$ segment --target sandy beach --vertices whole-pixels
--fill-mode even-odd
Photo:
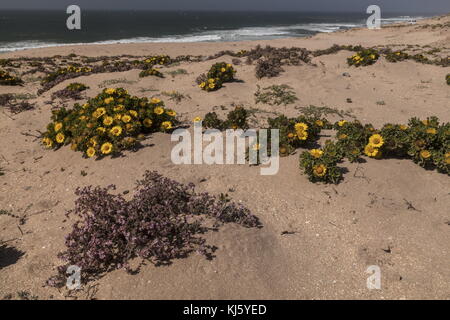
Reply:
[[[299,153],[281,158],[279,172],[272,176],[262,176],[258,167],[246,165],[176,165],[172,163],[170,134],[157,133],[147,136],[137,151],[125,151],[123,157],[107,157],[101,160],[87,159],[67,146],[55,151],[46,150],[41,143],[40,133],[45,132],[53,108],[83,103],[106,88],[125,88],[132,96],[161,98],[186,123],[213,110],[223,117],[236,104],[255,111],[250,118],[251,124],[258,126],[277,114],[297,117],[306,106],[326,106],[338,111],[327,116],[331,121],[356,119],[379,127],[386,123],[407,123],[412,116],[424,119],[435,115],[443,122],[450,122],[450,86],[444,81],[450,67],[407,60],[395,63],[388,62],[383,56],[373,65],[358,68],[347,66],[347,60],[354,52],[343,51],[311,57],[311,62],[285,66],[278,77],[256,79],[254,65],[232,56],[181,62],[159,68],[166,77],[139,77],[140,70],[90,74],[62,81],[38,96],[44,72],[21,74],[32,67],[8,67],[19,74],[25,82],[23,86],[0,86],[0,94],[13,93],[34,105],[34,109],[15,114],[0,105],[0,167],[4,173],[0,178],[0,208],[20,218],[0,214],[0,239],[19,253],[0,254],[0,297],[15,298],[22,291],[41,299],[450,299],[450,180],[448,175],[432,170],[425,170],[408,159],[366,159],[363,163],[345,163],[344,180],[338,184],[311,183],[299,168]],[[117,193],[131,190],[147,169],[184,183],[195,183],[197,190],[217,194],[226,193],[235,201],[243,204],[262,221],[262,228],[247,228],[227,223],[218,231],[205,234],[207,241],[218,248],[212,261],[194,253],[183,259],[175,259],[171,265],[157,267],[148,263],[134,276],[121,269],[109,272],[76,292],[44,286],[62,261],[56,255],[65,249],[65,236],[70,232],[73,221],[64,214],[74,206],[76,188],[91,185],[98,186],[117,185]],[[312,51],[328,49],[333,45],[359,45],[369,48],[400,50],[413,54],[422,54],[433,60],[450,57],[450,14],[409,24],[389,25],[379,30],[357,29],[332,33],[322,33],[311,37],[247,42],[122,44],[70,46],[35,49],[1,54],[0,59],[46,57],[63,65],[70,54],[74,62],[89,57],[130,55],[142,60],[149,56],[164,54],[173,57],[187,55],[208,57],[224,50],[251,50],[257,46],[298,47]],[[233,64],[239,81],[227,83],[219,90],[209,93],[199,89],[195,79],[213,64],[222,61]],[[298,99],[294,104],[275,106],[255,102],[256,88],[283,84],[292,87]],[[73,82],[81,82],[89,87],[78,101],[55,99],[52,94]],[[367,267],[377,264],[381,270],[381,290],[367,290]],[[177,91],[185,97],[179,101],[171,100],[163,92]],[[325,132],[320,141],[333,137]]]

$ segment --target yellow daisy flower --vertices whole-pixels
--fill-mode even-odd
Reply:
[[[347,121],[345,120],[341,120],[338,122],[338,126],[342,127],[343,125],[347,123]]]
[[[104,143],[101,147],[101,152],[104,154],[108,154],[112,152],[113,146],[111,143],[107,142],[108,143]]]
[[[156,98],[152,98],[151,101],[151,103],[156,104],[160,103],[162,101],[160,99]]]
[[[164,109],[161,107],[158,107],[154,108],[154,113],[158,115],[160,115],[164,113]]]
[[[122,127],[118,126],[114,126],[110,131],[111,134],[115,136],[120,136],[122,132]]]
[[[113,110],[113,111],[118,112],[124,110],[124,106],[122,105],[118,105],[114,107]]]
[[[308,136],[308,135],[307,131],[299,130],[297,131],[297,135],[300,141],[301,140],[306,140]]]
[[[109,116],[108,116],[104,118],[103,123],[106,126],[108,126],[112,125],[113,121],[113,118]]]
[[[134,110],[129,110],[129,112],[132,116],[136,118],[138,115],[138,113]]]
[[[319,149],[312,149],[311,151],[310,149],[310,154],[315,158],[319,158],[323,155],[323,151]]]
[[[295,128],[298,132],[299,130],[304,131],[308,129],[308,125],[306,123],[300,122],[301,123],[297,123],[295,124]]]
[[[63,124],[60,122],[56,123],[54,125],[54,131],[57,132],[63,127]]]
[[[313,166],[313,173],[315,176],[322,177],[326,174],[327,170],[326,166],[322,164],[317,165]]]
[[[421,150],[420,153],[420,157],[424,159],[427,159],[431,157],[431,152],[427,150]]]
[[[377,148],[381,147],[384,143],[383,137],[382,136],[378,134],[373,134],[369,139],[369,145],[370,143],[373,147]]]
[[[58,133],[56,136],[56,142],[60,144],[61,144],[65,141],[65,137],[63,133]]]
[[[379,149],[375,147],[371,144],[367,144],[369,145],[366,145],[364,151],[367,156],[372,157],[376,157],[379,151]]]
[[[171,110],[165,112],[170,116],[175,117],[177,114],[175,111]]]
[[[103,127],[99,127],[95,130],[99,133],[105,133],[106,131],[107,130]]]
[[[121,120],[125,123],[129,123],[131,120],[131,116],[127,115],[123,115],[125,116],[122,116]]]
[[[114,94],[116,91],[117,90],[113,88],[109,88],[105,90],[106,93],[110,95]]]
[[[115,98],[112,97],[104,99],[104,103],[107,104],[109,104],[113,102],[115,100],[113,99]]]
[[[151,127],[153,123],[151,119],[145,118],[147,119],[144,119],[143,123],[145,127]]]
[[[193,120],[193,122],[198,122],[202,121],[202,118],[200,117],[195,117]]]
[[[53,143],[51,139],[47,137],[42,140],[42,141],[46,148],[51,148],[53,145]]]
[[[96,151],[93,147],[89,147],[86,151],[86,155],[90,158],[94,156],[95,156],[96,152]]]
[[[322,120],[316,120],[315,123],[317,126],[323,127],[324,124]]]
[[[163,123],[162,121],[161,127],[165,129],[166,130],[168,130],[172,128],[172,123],[169,121],[164,121]]]
[[[426,132],[429,134],[433,134],[433,135],[437,133],[437,130],[434,128],[427,128]]]

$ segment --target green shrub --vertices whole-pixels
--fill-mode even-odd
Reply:
[[[362,66],[366,66],[374,64],[379,58],[379,52],[373,49],[366,49],[361,51],[360,51],[351,57],[347,59],[347,62],[349,66],[355,66],[357,67]]]
[[[139,77],[143,77],[154,76],[158,77],[163,78],[164,76],[161,72],[156,69],[152,68],[151,68],[143,70],[139,73]]]
[[[0,70],[0,85],[5,85],[12,86],[19,85],[23,84],[23,81],[19,78],[12,75],[6,71],[1,69]]]
[[[247,110],[243,107],[237,106],[234,110],[230,111],[227,115],[227,119],[223,120],[219,119],[216,113],[214,112],[207,113],[204,118],[202,125],[206,128],[216,129],[220,130],[233,129],[248,129],[248,125],[247,120],[249,115]]]
[[[118,153],[125,149],[129,149],[136,145],[138,140],[143,139],[145,134],[157,131],[168,132],[178,123],[175,111],[164,108],[164,104],[160,99],[154,98],[149,101],[147,98],[141,98],[130,96],[126,90],[119,88],[117,89],[104,89],[100,94],[83,105],[77,104],[70,110],[63,108],[53,111],[52,122],[48,124],[47,129],[43,136],[43,144],[48,148],[56,149],[64,145],[71,144],[72,151],[82,151],[87,157],[102,156]]]
[[[284,84],[282,85],[274,85],[261,89],[259,85],[256,87],[258,88],[254,95],[255,95],[255,104],[262,103],[272,105],[281,105],[281,104],[285,105],[292,104],[298,100],[294,92],[290,86]]]

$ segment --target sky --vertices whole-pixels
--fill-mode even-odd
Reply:
[[[382,10],[386,12],[429,13],[450,13],[450,0],[311,0],[225,0],[221,1],[213,0],[105,0],[0,0],[0,9],[47,9],[64,10],[69,5],[74,4],[78,5],[83,9],[118,10],[126,9],[133,10],[145,9],[146,10],[206,10],[259,11],[292,11],[309,12],[313,11],[332,12],[359,12],[364,11],[370,4],[376,4],[380,6]]]

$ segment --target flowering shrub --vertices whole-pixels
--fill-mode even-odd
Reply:
[[[281,156],[286,156],[293,153],[297,148],[305,146],[309,143],[315,141],[323,128],[328,127],[328,123],[326,119],[311,118],[309,117],[301,116],[297,118],[288,118],[283,115],[273,118],[268,118],[269,129],[279,129],[279,143],[280,145],[279,150]]]
[[[82,67],[73,65],[69,65],[69,66],[62,68],[60,68],[53,72],[48,73],[44,78],[41,83],[44,84],[57,80],[58,77],[69,75],[79,75],[84,73],[88,73],[92,72],[92,68],[88,67]]]
[[[165,55],[159,55],[155,56],[152,56],[147,58],[143,61],[144,65],[146,65],[147,68],[151,68],[156,65],[165,65],[170,64],[172,60],[169,56]]]
[[[447,73],[446,78],[447,85],[450,85],[450,74],[448,74]]]
[[[19,85],[23,84],[23,81],[19,78],[12,75],[11,74],[4,70],[0,69],[0,85],[7,85],[12,86]]]
[[[395,63],[395,62],[402,61],[409,59],[410,56],[408,54],[401,51],[397,51],[393,52],[388,52],[385,56],[385,57],[387,61]]]
[[[313,182],[338,183],[342,178],[342,171],[336,164],[341,161],[343,155],[341,149],[338,145],[328,140],[324,148],[322,149],[311,149],[311,150],[302,152],[300,156],[300,167],[309,178],[309,180]]]
[[[237,106],[234,110],[229,112],[227,116],[227,120],[220,120],[215,112],[211,112],[206,114],[202,123],[202,125],[206,128],[216,129],[220,130],[233,129],[248,129],[248,125],[247,120],[249,115],[247,110],[243,107]],[[201,119],[194,119],[195,122]]]
[[[236,71],[231,64],[228,64],[224,62],[214,64],[206,75],[202,75],[197,78],[197,83],[202,90],[209,91],[213,91],[217,90],[221,88],[223,83],[227,82],[231,82],[235,80],[234,76],[235,76]]]
[[[367,49],[360,51],[355,54],[351,57],[347,59],[347,62],[349,66],[355,66],[357,67],[362,66],[366,66],[374,64],[378,59],[380,55],[379,55],[378,51],[377,51],[373,49]]]
[[[162,78],[164,77],[162,73],[156,69],[152,68],[151,68],[143,70],[139,73],[139,77],[155,76],[158,77]]]
[[[124,268],[130,272],[129,260],[138,257],[158,265],[169,265],[173,259],[185,257],[196,250],[208,258],[212,258],[213,248],[200,236],[209,229],[202,225],[203,217],[213,219],[215,228],[222,224],[233,222],[249,228],[260,226],[259,220],[246,208],[230,201],[227,196],[214,197],[206,193],[196,193],[194,184],[184,185],[164,177],[156,172],[147,171],[142,180],[138,181],[133,197],[128,201],[121,196],[110,193],[114,186],[106,188],[94,187],[86,187],[76,191],[77,198],[74,210],[67,212],[79,218],[66,238],[66,250],[58,255],[66,264],[58,268],[58,274],[46,282],[52,286],[63,286],[65,282],[67,266],[76,265],[81,268],[81,278],[84,283],[97,278],[104,273],[119,268]]]
[[[345,120],[341,120],[336,122],[333,126],[336,131],[336,136],[337,140],[336,145],[342,152],[342,158],[347,158],[351,162],[356,162],[361,155],[368,138],[375,130],[372,125],[368,124],[363,126],[358,120],[351,122]]]
[[[90,99],[83,105],[75,104],[73,109],[69,110],[63,108],[53,111],[52,122],[48,124],[47,130],[44,134],[43,143],[46,147],[56,149],[64,145],[70,144],[72,150],[83,152],[87,157],[102,156],[118,153],[122,150],[132,148],[138,140],[144,138],[144,134],[159,131],[166,132],[171,130],[178,122],[176,118],[176,112],[170,109],[165,109],[164,104],[160,99],[154,98],[149,101],[147,98],[141,98],[130,96],[126,90],[119,88],[117,89],[104,89],[97,97]]]

